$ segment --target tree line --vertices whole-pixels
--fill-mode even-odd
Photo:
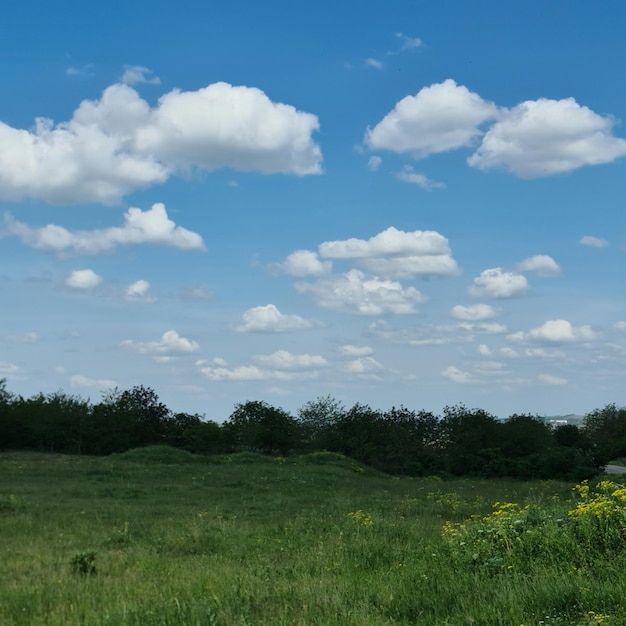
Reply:
[[[221,425],[198,414],[175,413],[162,403],[153,389],[140,385],[128,390],[113,389],[105,393],[97,403],[60,391],[49,394],[40,393],[28,398],[10,393],[3,378],[0,382],[0,449],[18,449],[92,455],[108,455],[147,445],[164,444],[201,454],[221,454],[248,451],[277,456],[323,451],[340,453],[385,472],[400,475],[466,475],[494,477],[582,479],[595,474],[611,459],[626,455],[626,409],[611,404],[587,414],[581,427],[569,424],[553,427],[540,417],[526,414],[515,414],[503,421],[481,409],[469,409],[463,405],[445,406],[442,415],[400,407],[383,411],[358,403],[349,408],[330,396],[307,402],[294,415],[263,401],[252,401],[236,404],[230,417]]]

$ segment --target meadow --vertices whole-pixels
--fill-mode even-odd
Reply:
[[[165,447],[149,447],[103,458],[19,452],[0,453],[0,624],[32,626],[325,625],[376,625],[399,624],[500,626],[626,624],[626,492],[619,477],[577,484],[565,482],[391,477],[336,454],[318,453],[282,459],[248,454],[205,457]]]

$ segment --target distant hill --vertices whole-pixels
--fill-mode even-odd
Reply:
[[[568,424],[572,424],[577,426],[581,425],[586,415],[568,414],[566,415],[544,416],[544,420],[552,425]]]

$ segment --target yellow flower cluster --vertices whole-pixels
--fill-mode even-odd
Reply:
[[[626,523],[626,489],[623,485],[617,484],[611,481],[605,480],[598,483],[594,494],[590,494],[589,487],[585,482],[574,487],[575,492],[581,500],[577,506],[568,512],[569,516],[576,520],[580,520],[592,518],[599,520],[607,520],[612,519]]]
[[[353,512],[348,513],[348,516],[354,520],[361,525],[366,526],[372,526],[374,522],[373,521],[371,515],[364,513],[361,509]]]

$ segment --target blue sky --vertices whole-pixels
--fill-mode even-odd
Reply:
[[[0,29],[0,290],[3,312],[0,339],[0,374],[17,394],[62,390],[96,400],[108,387],[152,386],[173,410],[201,413],[219,422],[227,418],[236,402],[259,398],[293,411],[310,399],[331,394],[348,405],[358,401],[383,409],[399,404],[436,411],[460,402],[500,415],[584,413],[611,402],[625,404],[626,346],[624,167],[626,163],[626,92],[623,76],[625,5],[609,2],[602,11],[582,0],[511,4],[419,1],[385,3],[263,3],[129,2],[90,3],[25,1],[7,8]]]

